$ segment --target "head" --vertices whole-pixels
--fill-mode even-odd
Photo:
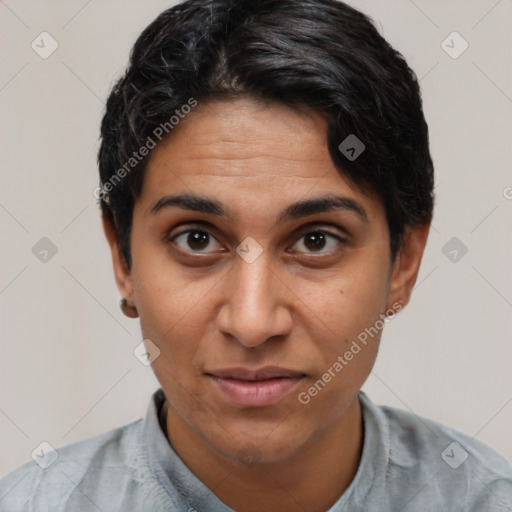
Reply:
[[[400,54],[385,41],[365,15],[336,0],[265,0],[259,1],[189,0],[164,12],[144,30],[134,46],[127,71],[112,89],[102,123],[99,162],[101,187],[99,195],[105,233],[111,247],[116,281],[121,294],[138,309],[143,337],[158,347],[160,355],[152,365],[175,417],[219,453],[235,459],[248,442],[257,446],[263,461],[279,461],[306,447],[340,420],[368,376],[375,361],[384,322],[407,304],[418,273],[433,211],[433,168],[417,79]],[[216,373],[229,368],[257,369],[270,366],[285,367],[299,375],[292,391],[275,403],[247,406],[218,388]]]

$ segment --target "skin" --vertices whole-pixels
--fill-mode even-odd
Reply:
[[[151,366],[166,395],[167,437],[189,469],[226,504],[237,511],[325,511],[339,498],[355,476],[361,455],[363,436],[362,416],[357,395],[374,364],[380,339],[380,332],[307,404],[299,403],[298,394],[309,389],[349,348],[352,341],[393,305],[406,306],[415,283],[430,225],[407,227],[404,247],[393,263],[390,258],[390,242],[384,207],[378,198],[365,195],[344,179],[331,160],[326,143],[326,122],[318,113],[301,111],[278,104],[261,104],[247,98],[228,101],[216,101],[199,105],[150,154],[143,190],[135,204],[131,237],[132,267],[128,270],[121,255],[114,228],[108,220],[102,220],[109,244],[119,293],[138,309],[143,337],[152,341],[162,352]],[[205,371],[231,367],[257,368],[276,364],[306,374],[295,390],[275,405],[254,408],[240,407],[227,402]],[[290,203],[332,192],[355,200],[366,210],[367,222],[352,210],[324,212],[278,224],[275,220]],[[230,213],[226,219],[173,207],[152,215],[151,209],[162,196],[178,192],[194,192],[220,201]],[[256,260],[248,264],[235,250],[247,236],[253,237],[264,250]],[[343,243],[328,235],[323,245],[314,246],[308,233],[317,230],[341,237]],[[209,232],[202,246],[191,244],[188,229]]]

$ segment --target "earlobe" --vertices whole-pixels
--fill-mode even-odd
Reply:
[[[116,231],[112,221],[104,216],[102,216],[103,230],[111,251],[112,260],[115,278],[118,289],[122,297],[126,299],[130,302],[133,302],[133,285],[131,272],[127,265],[123,256],[119,245]]]
[[[430,227],[430,221],[428,223],[416,226],[406,226],[403,245],[395,260],[390,281],[388,301],[387,307],[390,308],[396,303],[400,304],[403,309],[409,302],[411,293],[416,282]]]

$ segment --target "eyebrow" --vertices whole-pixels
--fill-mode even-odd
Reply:
[[[328,194],[310,199],[298,201],[290,205],[282,212],[278,218],[278,223],[294,220],[311,215],[321,213],[335,211],[346,211],[356,213],[364,222],[368,223],[368,216],[362,205],[354,199],[342,196]],[[165,196],[159,199],[152,208],[150,212],[154,215],[167,208],[174,207],[228,219],[229,215],[223,204],[214,199],[192,193],[185,193]]]

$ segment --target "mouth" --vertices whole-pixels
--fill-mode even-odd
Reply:
[[[306,375],[301,372],[274,366],[268,366],[254,370],[237,367],[205,372],[206,376],[211,379],[224,399],[234,405],[244,407],[263,407],[272,405],[277,403],[290,393]]]

